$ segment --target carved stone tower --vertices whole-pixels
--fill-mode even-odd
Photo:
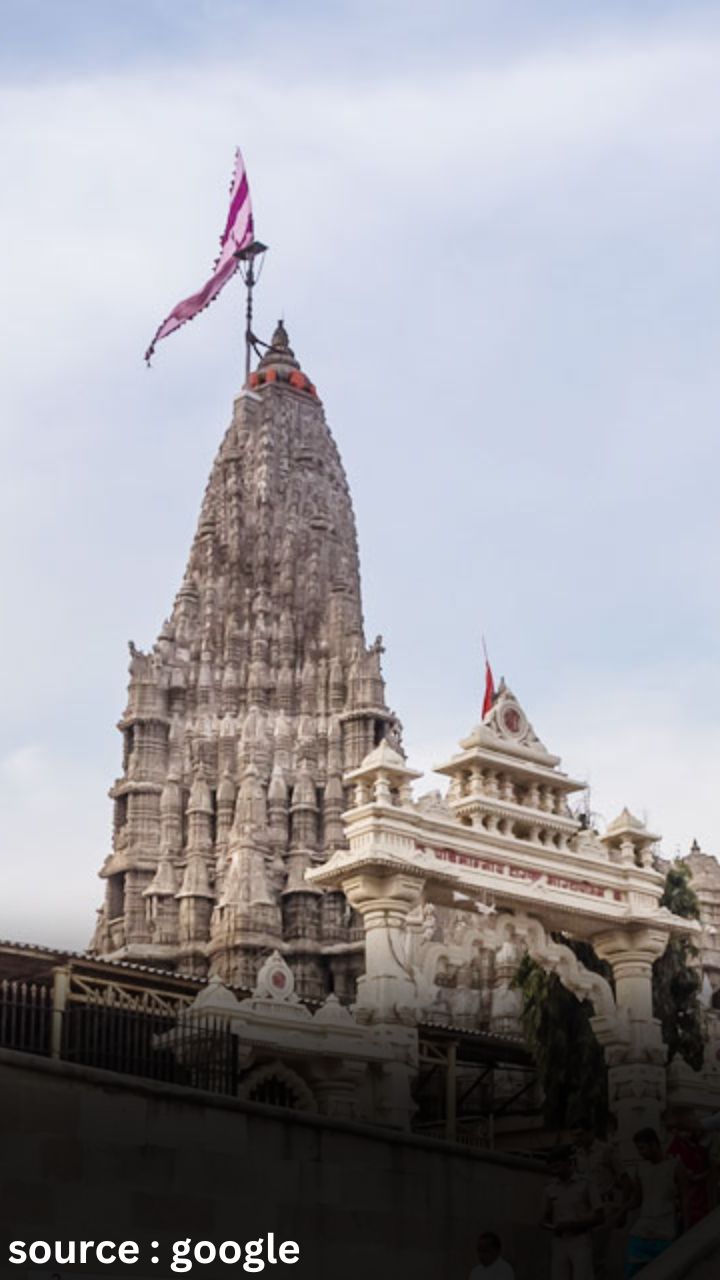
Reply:
[[[170,616],[150,653],[131,648],[128,706],[119,724],[124,744],[122,776],[110,790],[114,805],[113,850],[100,871],[107,887],[92,949],[102,957],[127,958],[199,975],[211,972],[241,987],[251,985],[264,955],[277,948],[285,954],[303,996],[348,992],[362,963],[362,943],[342,894],[311,888],[303,874],[344,842],[341,814],[345,806],[342,777],[389,733],[396,739],[399,726],[385,704],[380,641],[365,647],[355,526],[347,481],[314,387],[300,369],[281,322],[266,355],[235,402],[233,418],[213,466],[185,576]]]

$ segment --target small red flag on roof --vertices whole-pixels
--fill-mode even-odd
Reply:
[[[484,720],[486,716],[492,708],[495,698],[495,690],[493,674],[489,661],[485,642],[483,637],[483,650],[485,658],[485,688],[482,709],[482,719]]]

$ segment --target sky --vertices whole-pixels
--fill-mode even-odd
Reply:
[[[383,634],[389,700],[402,719],[410,764],[429,771],[478,720],[483,681],[481,637],[542,739],[574,777],[587,780],[600,826],[626,805],[663,836],[664,853],[685,852],[695,837],[707,852],[720,852],[720,528],[718,431],[720,307],[720,12],[715,4],[496,0],[315,0],[303,5],[219,0],[0,0],[0,306],[0,581],[0,937],[82,948],[91,934],[103,887],[95,875],[110,847],[109,787],[119,772],[128,640],[151,647],[182,577],[204,486],[242,378],[243,295],[236,281],[204,316],[161,344],[150,372],[141,357],[160,319],[205,280],[222,226],[234,146],[244,149],[260,239],[271,246],[257,295],[256,330],[267,339],[282,314],[299,358],[317,386],[348,473],[358,522],[367,635]]]

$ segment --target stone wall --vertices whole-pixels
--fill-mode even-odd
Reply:
[[[1,1147],[3,1235],[10,1239],[157,1239],[165,1262],[164,1242],[182,1238],[246,1241],[274,1231],[281,1238],[299,1241],[302,1257],[291,1275],[309,1280],[362,1277],[425,1280],[465,1278],[474,1260],[474,1238],[481,1227],[500,1230],[520,1280],[544,1276],[546,1238],[538,1229],[545,1173],[536,1162],[488,1153],[482,1155],[454,1145],[229,1099],[0,1050]],[[232,1275],[232,1267],[199,1267],[206,1279]],[[7,1268],[7,1246],[4,1239],[0,1273],[22,1274],[22,1268]],[[146,1270],[158,1280],[173,1273],[162,1263]],[[141,1277],[143,1266],[102,1273]]]

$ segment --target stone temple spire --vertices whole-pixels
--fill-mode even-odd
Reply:
[[[305,869],[323,861],[342,840],[343,773],[356,766],[396,723],[385,702],[380,639],[368,648],[364,639],[356,533],[348,484],[314,386],[301,370],[281,321],[268,350],[235,403],[233,417],[211,471],[185,574],[170,616],[149,654],[131,647],[128,705],[120,723],[124,746],[122,775],[110,792],[114,803],[113,850],[101,870],[107,894],[92,948],[98,955],[137,960],[197,974],[214,973],[237,985],[250,985],[267,950],[281,949],[294,969],[300,992],[309,996],[351,990],[359,958],[344,903],[339,893],[320,893],[304,880]]]

